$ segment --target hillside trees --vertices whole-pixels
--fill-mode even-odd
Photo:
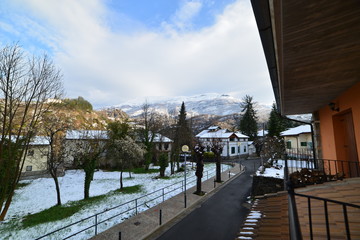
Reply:
[[[46,102],[47,99],[60,97],[63,93],[62,78],[60,71],[55,66],[47,55],[39,56],[29,56],[17,45],[9,45],[0,49],[0,127],[1,131],[0,144],[0,221],[4,220],[11,203],[16,184],[18,183],[24,162],[24,157],[29,145],[30,140],[36,133],[39,121],[44,112],[53,104],[50,102]]]
[[[242,100],[244,101],[241,104],[242,112],[245,112],[244,113],[241,118],[239,126],[241,133],[245,134],[245,135],[249,136],[249,140],[255,140],[257,136],[257,120],[256,111],[254,108],[253,96],[246,95]]]

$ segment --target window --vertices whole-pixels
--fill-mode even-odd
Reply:
[[[164,149],[167,150],[169,149],[169,144],[167,143],[164,144]]]
[[[244,146],[244,152],[246,152],[246,146]]]
[[[231,147],[231,154],[235,154],[235,147]]]
[[[31,166],[26,166],[26,171],[32,171],[32,166],[30,165]]]
[[[27,155],[28,156],[34,156],[34,150],[28,150]]]
[[[303,147],[306,147],[307,146],[307,142],[302,142],[299,144]]]
[[[287,149],[291,149],[291,141],[287,141],[286,144]]]

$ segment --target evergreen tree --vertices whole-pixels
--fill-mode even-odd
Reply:
[[[173,154],[172,165],[174,160],[177,161],[178,167],[179,170],[179,157],[178,157],[181,151],[181,147],[184,145],[188,145],[191,150],[192,141],[192,137],[188,122],[186,118],[186,114],[185,105],[183,101],[180,110],[178,122],[176,128],[174,143]]]
[[[268,125],[268,136],[272,137],[277,136],[275,137],[279,137],[281,132],[286,130],[285,122],[283,118],[281,117],[277,111],[276,105],[274,102],[270,115]]]
[[[243,99],[243,101],[241,104],[242,112],[244,112],[240,121],[239,127],[241,132],[242,133],[248,136],[249,136],[249,140],[254,140],[257,136],[257,130],[258,132],[257,125],[257,119],[256,112],[254,108],[253,96],[246,95]]]

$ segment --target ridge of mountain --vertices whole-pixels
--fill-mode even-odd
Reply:
[[[239,114],[242,110],[240,106],[242,100],[231,96],[227,94],[208,93],[204,94],[191,96],[165,97],[149,97],[145,100],[140,98],[125,102],[108,108],[120,109],[130,116],[135,118],[141,115],[142,111],[142,106],[146,101],[150,106],[150,107],[160,114],[171,115],[178,115],[182,101],[184,102],[188,116],[206,115],[225,116],[235,114]],[[271,109],[271,104],[268,105],[264,104],[256,104],[255,107],[258,112],[259,119],[267,119]]]

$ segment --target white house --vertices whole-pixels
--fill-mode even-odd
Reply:
[[[284,141],[286,145],[287,153],[291,155],[300,155],[303,157],[309,156],[308,157],[312,156],[312,149],[313,145],[311,133],[311,129],[310,125],[302,125],[297,127],[288,129],[288,130],[281,132],[281,135],[284,139]]]
[[[107,131],[101,130],[70,130],[66,132],[65,140],[65,144],[67,155],[67,157],[65,161],[65,166],[68,167],[73,167],[74,162],[76,153],[77,153],[84,144],[88,144],[89,141],[94,140],[102,142],[104,144],[109,139],[107,133]]]
[[[46,172],[47,170],[47,165],[49,146],[49,142],[47,138],[43,136],[36,136],[30,141],[29,145],[24,161],[24,166],[22,170],[22,175],[35,175]]]
[[[224,157],[235,157],[241,155],[249,155],[248,142],[249,137],[244,135],[239,132],[233,132],[226,129],[222,129],[218,126],[212,126],[207,129],[203,131],[196,135],[196,137],[200,143],[204,146],[210,151],[211,146],[215,143],[220,144],[223,148],[221,156]]]
[[[168,158],[170,159],[171,149],[172,151],[173,140],[158,133],[156,133],[154,137],[153,142],[155,146],[156,152],[162,154],[160,153],[164,153],[168,154]]]

